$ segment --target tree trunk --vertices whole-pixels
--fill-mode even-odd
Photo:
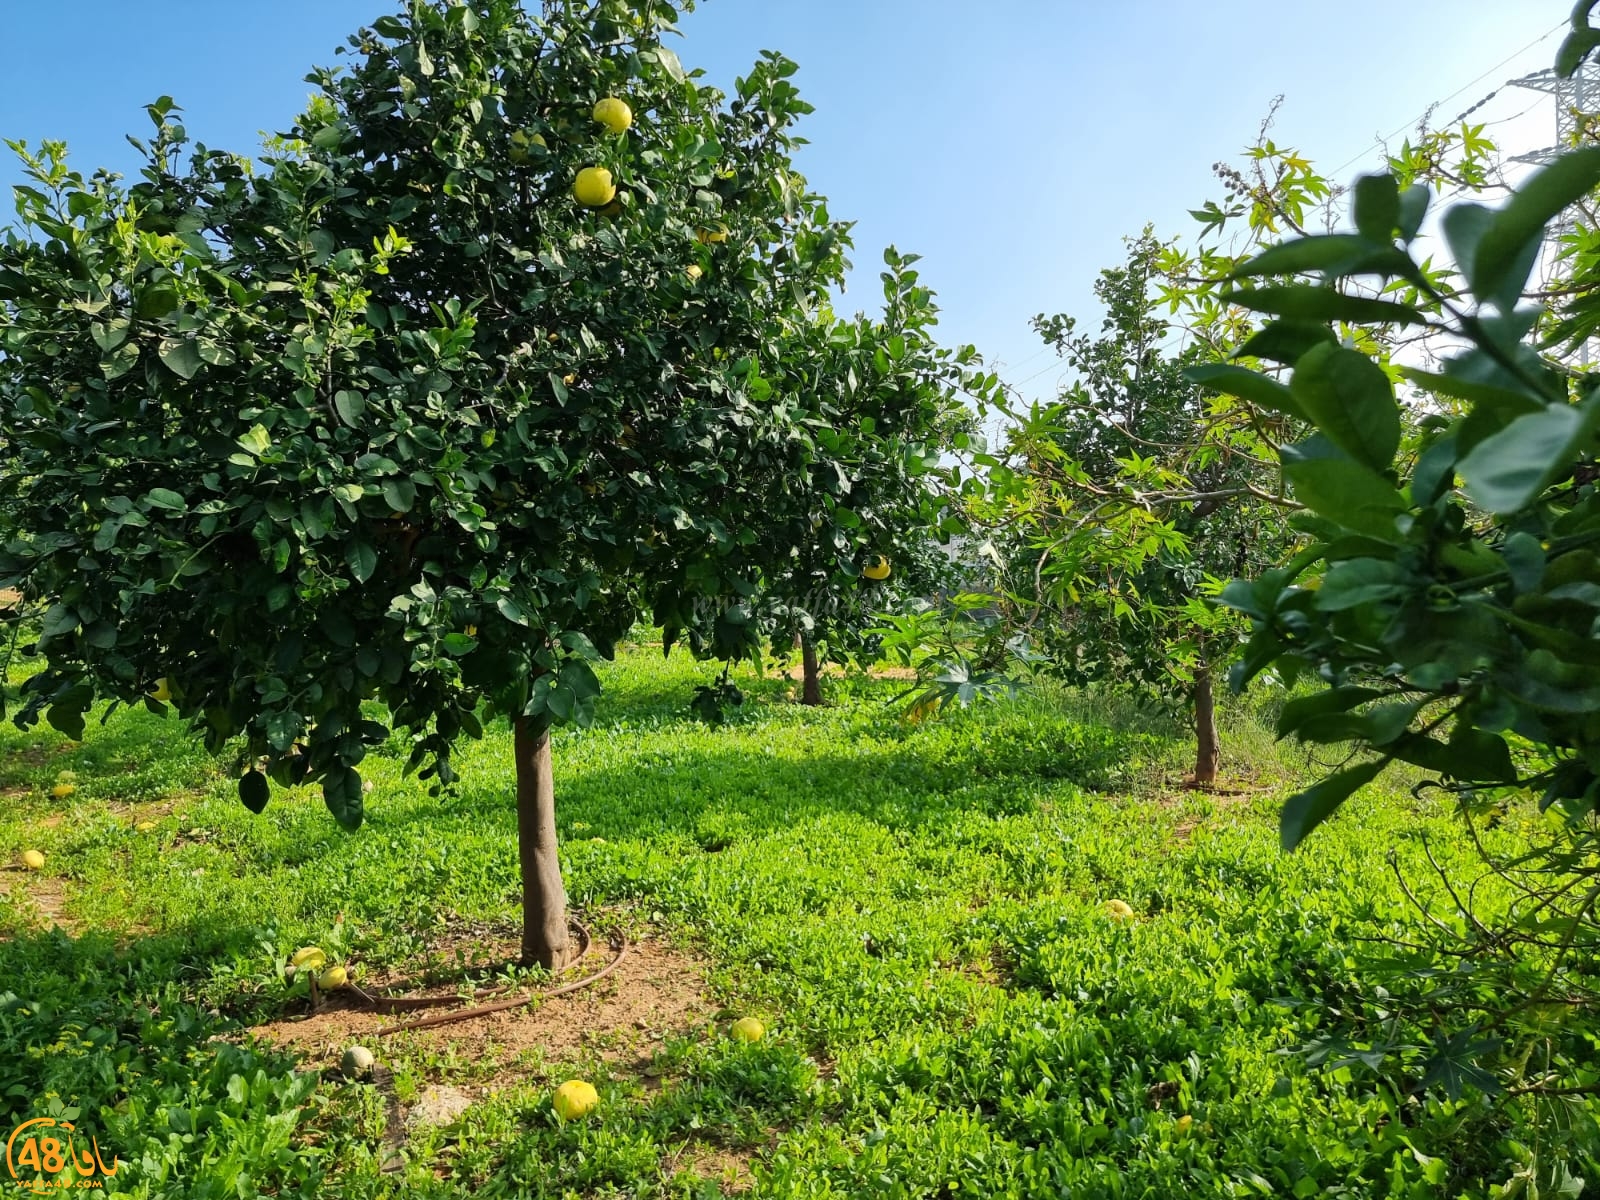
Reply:
[[[518,844],[523,900],[522,963],[557,971],[570,964],[574,947],[570,941],[566,898],[559,865],[549,730],[534,732],[525,716],[516,718],[514,725],[514,754],[516,771]]]
[[[802,695],[802,703],[811,706],[820,706],[822,702],[820,682],[820,666],[813,637],[804,635],[802,643],[803,684]]]
[[[1208,664],[1202,664],[1195,681],[1194,696],[1196,755],[1193,783],[1197,786],[1210,786],[1216,781],[1220,760],[1220,741],[1216,723],[1211,671]]]

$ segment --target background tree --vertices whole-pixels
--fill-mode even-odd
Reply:
[[[1220,758],[1212,685],[1214,666],[1228,661],[1243,626],[1207,603],[1213,581],[1277,561],[1287,543],[1287,529],[1257,430],[1220,406],[1206,403],[1202,390],[1182,376],[1183,366],[1207,353],[1196,345],[1174,353],[1166,348],[1173,331],[1155,299],[1164,249],[1148,229],[1130,243],[1127,265],[1101,273],[1095,293],[1106,309],[1099,337],[1081,333],[1072,316],[1039,317],[1034,324],[1070,367],[1074,378],[1056,401],[1019,412],[1007,432],[1007,468],[995,475],[997,501],[989,511],[998,540],[1012,559],[1006,581],[1048,670],[1076,684],[1127,685],[1143,697],[1187,713],[1196,738],[1194,783],[1214,783]]]
[[[841,279],[845,236],[790,165],[793,121],[807,110],[789,80],[794,65],[767,53],[726,99],[685,72],[661,41],[678,6],[660,2],[550,3],[536,16],[509,0],[419,0],[352,37],[344,70],[315,72],[321,93],[262,165],[199,146],[185,167],[186,136],[168,99],[150,107],[156,131],[138,184],[69,171],[61,145],[23,156],[30,177],[0,257],[0,435],[12,449],[0,471],[0,581],[46,607],[18,719],[78,734],[94,704],[170,706],[212,749],[241,748],[240,798],[258,812],[276,784],[319,783],[329,808],[348,827],[363,820],[360,764],[367,748],[399,731],[414,743],[409,766],[448,785],[452,744],[498,714],[513,722],[526,960],[560,968],[572,954],[556,848],[549,727],[588,720],[600,688],[591,668],[648,603],[669,635],[688,624],[696,596],[726,594],[741,547],[755,544],[774,473],[810,435],[802,404],[761,388],[754,362],[775,359],[787,328]]]

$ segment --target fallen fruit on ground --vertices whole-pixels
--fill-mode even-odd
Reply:
[[[630,106],[624,101],[615,97],[608,97],[598,101],[593,110],[593,118],[613,133],[624,133],[632,124],[632,114]]]
[[[318,970],[326,964],[327,959],[325,954],[321,948],[316,946],[308,946],[297,950],[290,960],[296,968],[303,969]]]
[[[335,966],[322,971],[317,980],[319,987],[325,991],[335,991],[344,988],[350,979],[346,968],[342,966]]]
[[[880,581],[889,577],[890,567],[888,560],[882,556],[871,556],[863,567],[862,573],[865,578],[876,581]]]
[[[72,795],[75,791],[75,785],[68,783],[60,783],[53,786],[51,793],[54,798],[63,799]]]
[[[38,870],[43,868],[45,858],[41,851],[29,849],[23,852],[21,859],[24,866],[30,870]]]
[[[616,195],[616,189],[611,172],[604,167],[585,167],[578,173],[573,186],[573,194],[578,203],[588,208],[601,208],[612,202]]]
[[[1133,920],[1135,915],[1131,906],[1121,899],[1112,899],[1107,901],[1104,906],[1106,913],[1115,921],[1120,923]]]
[[[1177,1133],[1181,1136],[1187,1135],[1192,1127],[1193,1121],[1192,1115],[1184,1114],[1178,1118],[1175,1124]]]
[[[341,1059],[341,1071],[348,1078],[362,1079],[371,1076],[375,1063],[375,1057],[371,1051],[363,1046],[356,1045],[348,1048]]]
[[[765,1033],[765,1026],[760,1020],[754,1017],[744,1017],[733,1023],[730,1030],[731,1037],[742,1042],[752,1043],[761,1040]]]
[[[135,825],[136,832],[143,833],[148,833],[154,831],[157,827],[156,822],[147,820],[139,822]]]
[[[553,1107],[558,1116],[564,1121],[574,1120],[582,1117],[594,1110],[598,1103],[598,1095],[596,1090],[590,1083],[580,1080],[569,1080],[558,1087],[552,1101]]]

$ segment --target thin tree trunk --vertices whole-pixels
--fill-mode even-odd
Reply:
[[[802,638],[803,687],[802,692],[802,703],[811,706],[820,706],[822,702],[820,682],[820,666],[816,649],[814,638],[808,635]]]
[[[1202,664],[1195,681],[1194,696],[1196,756],[1193,782],[1197,786],[1208,786],[1215,783],[1220,763],[1220,743],[1216,722],[1211,670],[1208,664]]]
[[[554,971],[569,965],[573,948],[569,938],[567,904],[558,857],[551,751],[548,729],[535,733],[526,717],[517,717],[514,726],[514,751],[517,791],[518,844],[523,900],[522,962],[527,966],[536,964]]]

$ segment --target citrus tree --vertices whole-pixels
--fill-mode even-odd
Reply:
[[[333,816],[350,828],[363,821],[362,756],[396,733],[412,744],[408,768],[449,785],[452,745],[498,715],[513,724],[526,961],[559,968],[573,952],[557,855],[549,732],[555,723],[588,721],[601,688],[591,666],[647,607],[670,636],[692,622],[695,597],[727,594],[742,548],[757,544],[774,476],[812,436],[804,404],[762,386],[755,363],[775,360],[786,332],[842,278],[844,235],[789,162],[801,102],[788,60],[766,53],[728,98],[689,75],[661,42],[680,6],[660,0],[553,1],[534,14],[510,0],[418,0],[351,37],[343,68],[313,74],[321,93],[261,163],[188,143],[170,99],[156,102],[140,180],[71,171],[61,145],[20,151],[29,177],[0,255],[1,586],[17,587],[43,614],[16,720],[78,734],[97,703],[171,709],[214,750],[239,749],[241,801],[260,812],[275,786],[318,784]]]
[[[939,587],[948,560],[937,542],[959,523],[954,497],[955,468],[945,457],[973,420],[961,397],[965,387],[982,385],[971,346],[948,352],[932,337],[938,316],[932,292],[920,283],[914,257],[890,249],[884,254],[882,317],[844,320],[827,313],[797,329],[785,344],[772,383],[804,407],[812,441],[808,459],[773,492],[754,559],[761,572],[753,610],[777,647],[794,638],[801,647],[803,703],[821,704],[821,663],[870,652],[876,616],[902,596]]]

